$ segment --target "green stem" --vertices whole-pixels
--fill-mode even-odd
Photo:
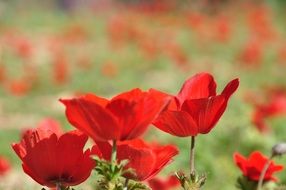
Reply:
[[[115,140],[113,140],[112,151],[111,159],[112,171],[114,172],[115,167],[116,163],[117,151],[117,141]]]
[[[191,174],[194,174],[195,172],[195,136],[192,136],[191,141],[190,157],[190,170]]]
[[[275,155],[272,154],[271,156],[264,166],[264,167],[260,175],[257,187],[257,190],[262,190],[262,188],[263,180],[267,171],[267,170],[269,167],[273,158]]]

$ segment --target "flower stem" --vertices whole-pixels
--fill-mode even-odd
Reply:
[[[111,161],[112,171],[114,172],[115,167],[116,163],[117,151],[117,141],[115,140],[113,140],[112,150]]]
[[[264,166],[264,167],[260,175],[257,187],[257,190],[262,190],[262,188],[263,180],[267,171],[267,170],[269,167],[273,158],[275,155],[272,154],[271,156]]]
[[[56,190],[62,190],[62,188],[60,184],[61,183],[56,183]]]
[[[191,141],[190,156],[190,173],[193,174],[195,173],[195,136],[192,136]]]
[[[128,190],[128,187],[129,179],[127,178],[126,177],[123,190]]]

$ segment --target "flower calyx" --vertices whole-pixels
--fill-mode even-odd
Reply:
[[[200,188],[204,185],[207,178],[205,174],[201,174],[201,175],[196,174],[196,172],[192,172],[188,178],[184,173],[180,172],[176,172],[175,174],[176,176],[179,180],[183,189],[186,190],[200,190]]]

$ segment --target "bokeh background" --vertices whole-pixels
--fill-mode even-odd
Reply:
[[[228,82],[234,78],[240,78],[240,87],[230,101],[226,112],[211,133],[198,136],[196,151],[196,168],[199,172],[206,173],[208,178],[204,189],[220,190],[225,189],[235,189],[236,178],[242,174],[233,162],[233,153],[237,151],[246,156],[256,149],[269,156],[272,145],[286,140],[286,1],[282,0],[255,1],[243,0],[198,0],[186,1],[160,0],[48,0],[44,1],[28,0],[0,0],[0,155],[9,161],[11,169],[0,177],[0,189],[11,190],[19,189],[23,190],[40,189],[21,169],[21,163],[11,148],[11,143],[19,141],[21,133],[24,129],[34,127],[44,118],[51,117],[57,119],[67,131],[72,129],[65,118],[64,109],[58,99],[78,96],[91,91],[100,96],[108,97],[138,87],[144,89],[154,88],[176,95],[185,80],[198,72],[209,72],[214,75],[220,92]],[[178,145],[181,154],[159,175],[163,176],[178,170],[188,171],[190,138],[176,138],[161,132],[151,126],[144,138],[164,144],[171,143]],[[278,175],[281,183],[286,183],[286,173],[282,172]],[[89,190],[92,178],[80,187]],[[286,164],[286,158],[277,159],[277,163]]]

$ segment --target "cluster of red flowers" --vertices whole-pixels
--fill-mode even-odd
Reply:
[[[43,186],[64,188],[79,184],[87,179],[95,166],[100,164],[99,160],[90,158],[91,155],[95,155],[100,159],[110,163],[114,162],[118,164],[128,160],[121,177],[138,181],[144,181],[150,179],[155,175],[178,154],[177,148],[172,145],[163,146],[146,142],[139,138],[148,128],[152,122],[157,128],[173,135],[182,137],[208,133],[215,125],[225,110],[230,97],[236,90],[239,84],[238,79],[231,81],[225,88],[220,95],[216,95],[216,84],[212,76],[207,73],[200,73],[187,80],[177,96],[170,95],[153,89],[145,92],[137,89],[122,93],[109,100],[92,94],[88,94],[78,98],[59,100],[66,106],[66,116],[69,122],[78,130],[62,133],[59,126],[55,121],[48,119],[43,122],[35,129],[25,131],[20,143],[13,144],[13,148],[23,163],[23,170],[36,181]],[[174,185],[179,184],[171,178],[165,181],[154,179],[148,182],[152,188],[160,187],[167,189],[163,184]],[[83,150],[89,136],[95,143],[92,148]],[[128,172],[130,168],[133,172]]]
[[[11,71],[6,59],[2,59],[0,63],[0,83],[2,87],[13,95],[20,96],[26,95],[29,92],[39,83],[41,75],[37,75],[40,71],[40,66],[44,63],[38,64],[37,61],[37,56],[42,54],[39,50],[46,50],[48,57],[48,63],[50,66],[52,71],[50,77],[51,81],[58,85],[66,84],[69,80],[71,76],[71,68],[74,65],[68,59],[70,58],[67,53],[67,46],[72,47],[76,47],[80,44],[86,43],[88,35],[84,27],[78,24],[74,24],[69,26],[58,34],[53,34],[49,36],[43,36],[44,39],[31,38],[13,29],[4,30],[3,34],[0,38],[0,42],[5,45],[3,47],[5,55],[11,55],[19,61],[20,72],[18,72],[16,77]],[[80,69],[86,69],[90,67],[91,63],[89,55],[81,51],[73,57],[73,62],[75,62],[74,66]],[[41,40],[41,43],[37,42]]]

